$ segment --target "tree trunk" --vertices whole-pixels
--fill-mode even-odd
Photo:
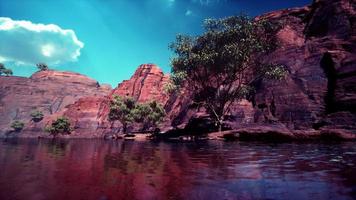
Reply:
[[[127,130],[127,124],[125,123],[123,123],[123,134],[126,134]]]
[[[218,132],[221,132],[222,130],[223,121],[223,117],[221,117],[218,122]]]

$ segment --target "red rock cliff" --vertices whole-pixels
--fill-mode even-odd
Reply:
[[[121,126],[119,122],[111,123],[108,119],[110,99],[112,95],[126,96],[130,96],[134,98],[139,102],[146,102],[155,100],[164,105],[168,99],[168,95],[163,92],[164,86],[170,77],[164,74],[160,68],[153,64],[142,64],[137,69],[133,76],[128,80],[126,80],[121,83],[106,97],[86,97],[79,100],[64,110],[63,114],[71,119],[71,121],[75,128],[71,137],[98,137],[114,133],[120,131]]]
[[[305,7],[272,12],[256,18],[281,23],[282,27],[276,35],[279,41],[279,47],[273,52],[262,59],[266,62],[272,62],[285,65],[289,71],[283,82],[264,80],[257,85],[256,95],[249,101],[236,102],[231,114],[234,120],[229,122],[231,128],[261,124],[279,123],[290,129],[304,129],[329,127],[330,128],[356,130],[355,118],[356,98],[356,7],[354,1],[344,0],[316,0],[312,5]],[[116,132],[121,127],[119,123],[110,123],[107,118],[109,110],[109,102],[112,95],[131,96],[140,102],[156,100],[165,106],[167,116],[161,128],[168,129],[173,126],[184,127],[191,118],[204,116],[204,110],[198,111],[191,108],[190,87],[185,87],[179,95],[167,95],[162,91],[169,78],[155,64],[145,64],[140,66],[129,80],[124,81],[113,90],[109,88],[98,85],[96,81],[79,74],[66,72],[47,71],[34,74],[31,78],[11,77],[0,77],[0,135],[7,131],[12,120],[22,120],[26,122],[25,130],[39,133],[47,123],[59,115],[64,115],[69,117],[74,127],[73,137],[100,137],[110,132]],[[43,111],[45,115],[45,119],[37,125],[30,121],[29,113],[36,108]]]
[[[155,100],[159,102],[164,105],[169,97],[164,92],[164,86],[169,79],[169,75],[165,75],[159,67],[153,64],[141,64],[137,69],[132,77],[128,80],[126,80],[119,84],[117,88],[114,89],[113,94],[121,96],[130,96],[135,98],[139,102],[145,102]]]
[[[69,72],[64,72],[48,70],[35,73],[30,78],[20,77],[0,77],[0,136],[10,129],[10,125],[13,120],[20,120],[25,122],[25,128],[33,128],[34,124],[31,123],[30,113],[35,109],[41,110],[46,117],[60,113],[67,106],[73,103],[79,99],[86,96],[103,96],[107,95],[111,92],[111,88],[101,86],[94,80],[80,74]],[[36,125],[37,131],[41,131],[44,122],[41,122]]]
[[[250,104],[246,102],[237,102],[231,114],[236,120],[230,123],[232,129],[253,124],[279,122],[291,129],[309,129],[313,127],[317,128],[322,124],[328,124],[334,127],[340,128],[356,129],[355,119],[356,95],[356,9],[354,1],[344,0],[319,0],[306,7],[276,11],[257,17],[256,20],[265,19],[283,25],[276,35],[280,46],[273,52],[261,59],[268,63],[277,63],[285,65],[289,71],[283,82],[264,80],[258,84],[256,94]],[[176,126],[185,125],[196,111],[189,109],[189,96],[185,91],[185,96],[171,97],[168,106],[170,118],[167,122]]]

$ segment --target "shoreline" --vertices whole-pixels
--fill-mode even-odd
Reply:
[[[48,135],[35,134],[31,135],[32,132],[23,133],[21,132],[9,136],[3,135],[0,136],[1,139],[24,138],[25,139],[92,139],[115,140],[151,141],[194,141],[211,140],[234,141],[267,141],[271,142],[296,141],[341,141],[356,141],[356,135],[354,130],[340,129],[324,129],[316,130],[312,129],[306,130],[290,130],[285,128],[281,128],[268,126],[256,126],[252,127],[248,127],[237,129],[221,131],[222,132],[212,132],[198,135],[190,134],[171,135],[166,133],[161,133],[157,135],[153,135],[145,133],[136,133],[129,137],[126,137],[121,134],[94,135],[88,136],[72,134],[73,135],[62,135],[55,137]]]

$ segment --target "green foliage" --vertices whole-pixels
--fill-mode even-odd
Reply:
[[[13,71],[10,69],[4,69],[3,72],[5,75],[6,76],[12,76],[13,75]]]
[[[6,76],[10,76],[14,74],[13,73],[11,69],[7,69],[4,65],[5,64],[0,63],[0,75],[4,75],[3,74]]]
[[[2,75],[4,69],[6,69],[3,63],[0,63],[0,75]]]
[[[44,116],[42,112],[38,110],[35,110],[31,112],[30,115],[32,119],[34,122],[38,122],[42,120]]]
[[[142,129],[145,130],[151,127],[156,127],[158,123],[162,120],[166,113],[162,106],[157,102],[156,101],[152,101],[152,102],[142,104],[138,104],[132,112],[135,122],[142,123],[143,125]]]
[[[49,69],[48,65],[45,63],[40,63],[36,64],[36,65],[40,72],[41,71],[45,71]]]
[[[259,57],[268,53],[276,47],[277,42],[274,36],[279,27],[266,21],[256,21],[244,15],[240,15],[221,19],[207,19],[204,23],[205,32],[201,36],[194,37],[183,35],[178,35],[175,42],[170,45],[171,50],[177,55],[171,61],[173,78],[171,78],[169,89],[174,89],[186,82],[194,94],[194,100],[196,104],[205,106],[215,119],[217,124],[221,125],[224,115],[229,114],[231,103],[248,95],[249,91],[253,91],[253,83],[257,80],[265,77],[269,78],[282,77],[284,72],[278,65],[266,64],[259,62]],[[177,80],[176,77],[182,77]]]
[[[287,69],[286,71],[285,66],[276,64],[270,64],[265,67],[265,78],[277,80],[281,80],[285,75],[287,73]]]
[[[187,74],[185,73],[187,72],[179,71],[175,73],[173,73],[171,74],[169,82],[164,86],[164,91],[169,94],[176,92],[179,90],[180,86],[186,78]]]
[[[136,103],[133,99],[129,97],[123,98],[119,96],[114,96],[110,103],[110,107],[109,118],[110,121],[115,121],[117,120],[121,122],[123,126],[123,131],[126,135],[127,125],[134,120],[132,113],[132,110],[136,107]]]
[[[14,131],[18,132],[22,130],[24,127],[24,123],[22,121],[14,120],[16,121],[12,122],[11,127],[12,129],[13,127]]]
[[[59,134],[70,134],[72,130],[70,121],[67,117],[61,116],[63,117],[59,117],[48,126],[45,129],[45,131],[50,133],[51,135],[55,136]]]
[[[147,129],[151,127],[155,127],[161,121],[165,115],[165,111],[161,105],[155,101],[147,103],[140,104],[135,102],[135,100],[130,97],[123,98],[119,96],[114,96],[110,104],[109,120],[112,121],[116,121],[116,120],[120,121],[123,126],[123,133],[126,134],[127,128],[128,125],[133,122],[142,123],[143,125],[143,130]]]

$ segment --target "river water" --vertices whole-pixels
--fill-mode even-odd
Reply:
[[[69,140],[55,140],[20,139],[14,140],[0,141],[0,200],[7,200],[72,200],[141,199],[201,199],[205,200],[232,199],[279,199],[283,200],[304,199],[339,199],[356,199],[356,143],[352,142],[340,143],[274,143],[249,142],[229,142],[215,141],[176,143],[172,142],[150,142],[90,140],[73,139]]]

